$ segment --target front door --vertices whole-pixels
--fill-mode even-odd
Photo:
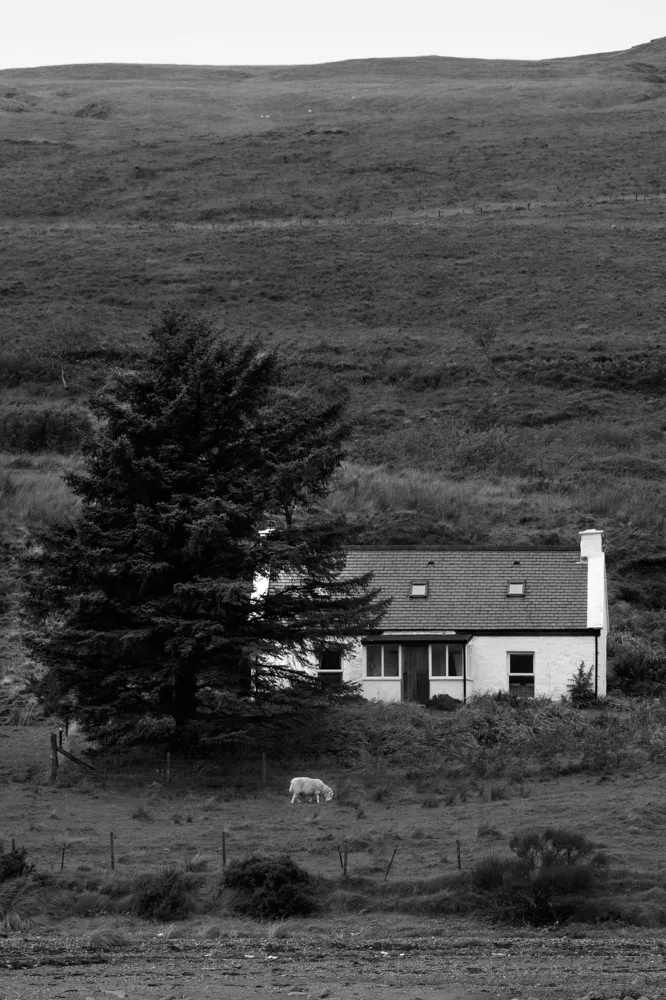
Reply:
[[[428,645],[407,645],[402,647],[403,665],[402,697],[404,701],[411,701],[425,704],[429,699]]]

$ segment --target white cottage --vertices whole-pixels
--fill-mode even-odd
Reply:
[[[317,667],[321,680],[333,683],[343,680],[360,683],[364,696],[370,699],[424,702],[442,693],[464,701],[473,694],[504,691],[524,696],[558,697],[567,693],[567,684],[582,662],[591,669],[595,693],[606,694],[606,644],[608,620],[605,562],[601,531],[592,529],[580,532],[580,549],[466,549],[403,547],[349,549],[346,571],[353,576],[372,571],[374,583],[391,602],[378,632],[360,637],[352,654],[343,656],[333,648],[320,653]]]

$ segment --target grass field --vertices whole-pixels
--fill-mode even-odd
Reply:
[[[592,991],[605,997],[663,995],[665,882],[657,827],[663,825],[663,773],[653,772],[638,793],[636,777],[598,784],[575,777],[531,788],[526,798],[425,810],[402,791],[394,803],[374,803],[360,820],[352,807],[331,803],[328,807],[290,806],[282,784],[271,774],[268,789],[246,799],[221,801],[210,789],[182,793],[105,787],[74,790],[12,784],[6,825],[25,831],[23,841],[57,893],[50,903],[39,897],[17,899],[21,930],[0,941],[6,988],[36,1000],[57,985],[95,996],[114,991],[160,997],[173,982],[186,983],[189,997],[236,996],[240,981],[249,997],[270,991],[369,997],[497,997],[536,996],[543,1000],[570,1000]],[[615,904],[630,922],[568,923],[547,930],[495,923],[482,915],[439,913],[456,869],[454,837],[461,839],[463,876],[483,853],[503,853],[506,842],[479,837],[479,831],[517,829],[525,822],[551,823],[553,814],[575,821],[597,809],[599,823],[585,823],[590,835],[607,846],[620,873],[615,877]],[[230,861],[250,850],[289,850],[300,863],[326,880],[319,888],[329,906],[322,916],[259,923],[229,913],[224,903],[185,918],[147,921],[118,911],[136,879],[167,864],[195,868],[188,878],[215,885],[221,873],[221,829],[226,830]],[[350,845],[348,878],[343,880],[332,844],[343,835]],[[116,869],[110,872],[107,827],[116,832]],[[388,880],[382,878],[393,846],[399,846]],[[59,871],[66,840],[65,870]]]
[[[443,717],[406,706],[353,706],[347,709],[346,745],[356,717],[356,762],[346,753],[287,759],[268,755],[265,782],[258,751],[225,762],[172,760],[169,783],[164,753],[91,755],[74,730],[63,745],[94,762],[94,775],[62,758],[56,784],[49,783],[49,733],[59,725],[55,718],[32,726],[0,726],[0,837],[3,849],[24,848],[36,872],[0,882],[0,948],[6,989],[35,1000],[56,986],[98,997],[110,993],[158,997],[174,982],[187,983],[188,997],[235,996],[240,982],[249,998],[275,992],[357,997],[480,998],[484,996],[572,1000],[583,995],[658,999],[663,995],[666,912],[666,869],[663,857],[666,743],[662,704],[618,701],[592,713],[542,702],[514,710],[489,701]],[[473,888],[479,864],[486,858],[509,858],[511,836],[556,825],[588,838],[607,859],[593,896],[575,902],[577,916],[544,928],[505,918]],[[259,921],[237,914],[229,890],[222,888],[224,870],[253,854],[275,857],[286,853],[312,876],[320,913]],[[318,774],[336,789],[331,803],[291,805],[287,787],[295,773]],[[358,725],[375,755],[368,762],[358,743]],[[139,901],[165,906],[157,915],[141,911]],[[344,877],[339,860],[346,852],[348,871]],[[328,727],[339,731],[337,714]]]
[[[51,874],[65,894],[60,903],[64,918],[126,911],[133,882],[172,865],[208,881],[221,877],[224,850],[227,864],[254,854],[287,854],[324,883],[328,912],[397,912],[434,915],[458,911],[478,916],[479,903],[470,903],[469,878],[479,861],[489,856],[510,857],[509,842],[513,834],[555,826],[584,835],[606,854],[610,866],[604,888],[616,920],[655,926],[666,924],[666,874],[662,838],[666,804],[664,789],[664,731],[661,708],[648,704],[606,709],[603,719],[542,704],[521,713],[479,702],[458,717],[421,717],[407,706],[388,710],[356,708],[331,724],[347,727],[346,746],[356,746],[354,764],[333,752],[318,758],[315,745],[303,760],[268,755],[265,783],[258,751],[222,763],[186,762],[174,756],[168,778],[166,756],[156,753],[89,755],[76,732],[65,739],[64,747],[93,761],[94,774],[63,758],[55,786],[49,782],[49,732],[57,723],[0,729],[0,774],[3,810],[0,834],[8,851],[11,839],[26,850],[38,873]],[[336,790],[332,803],[291,805],[287,789],[293,774],[315,772]],[[371,745],[384,748],[368,761],[353,734],[360,723]],[[228,916],[228,903],[204,898],[195,912]],[[343,878],[340,866],[342,853],[348,852],[348,878]],[[404,727],[411,731],[410,750],[404,750]],[[110,833],[114,835],[114,871],[111,866]]]
[[[208,786],[204,778],[192,788],[149,788],[150,783],[137,781],[131,789],[110,775],[101,782],[82,779],[78,788],[52,788],[33,783],[4,786],[2,831],[7,849],[11,836],[24,846],[40,871],[60,872],[63,842],[66,846],[65,872],[110,876],[109,832],[114,832],[117,871],[124,876],[154,871],[170,863],[184,866],[200,853],[212,870],[222,869],[222,830],[226,831],[227,859],[234,860],[252,853],[287,853],[315,874],[332,880],[340,877],[339,845],[348,844],[350,876],[370,878],[381,884],[394,848],[398,848],[388,879],[411,882],[453,873],[457,868],[456,841],[461,840],[461,863],[466,871],[489,853],[509,853],[507,843],[513,832],[556,824],[581,831],[606,850],[617,866],[627,869],[635,886],[663,888],[666,902],[666,862],[663,857],[663,826],[666,809],[663,768],[657,768],[637,781],[634,773],[599,782],[599,776],[568,775],[552,781],[512,787],[500,781],[480,783],[466,801],[447,806],[444,795],[425,795],[403,785],[375,802],[372,788],[362,795],[363,808],[349,803],[344,793],[352,775],[342,772],[324,775],[342,795],[342,803],[290,805],[288,771],[270,775],[265,791],[256,781],[249,795]],[[48,767],[48,734],[42,733],[44,772]],[[493,788],[507,797],[490,801]],[[423,801],[438,802],[436,807],[423,807]]]

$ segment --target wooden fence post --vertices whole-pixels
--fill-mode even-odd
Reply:
[[[114,871],[115,869],[115,864],[114,841],[114,836],[113,832],[110,832],[110,850],[111,866],[111,870]]]
[[[58,765],[58,744],[56,732],[50,733],[51,757],[51,767],[50,782],[54,783],[57,779]]]
[[[63,872],[64,868],[65,855],[66,849],[66,843],[67,842],[63,843],[61,861],[61,872]]]
[[[226,866],[226,832],[224,829],[222,832],[222,867],[224,872]]]
[[[456,839],[456,847],[457,863],[457,867],[460,871],[461,867],[461,843],[459,839]]]
[[[395,847],[389,863],[383,880],[387,880],[394,858],[398,848],[396,844],[396,847]]]

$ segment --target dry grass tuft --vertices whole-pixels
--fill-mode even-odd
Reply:
[[[215,940],[225,935],[219,922],[215,921],[205,921],[204,923],[199,925],[195,930],[195,936],[205,940]]]
[[[37,880],[31,875],[22,875],[3,881],[0,885],[0,930],[7,932],[25,932],[46,919],[51,899],[51,893]]]
[[[208,870],[210,866],[210,858],[206,855],[200,852],[196,852],[185,864],[185,870],[191,872],[203,872]]]
[[[90,937],[88,944],[91,949],[97,951],[119,951],[130,947],[134,943],[129,934],[117,928],[111,927],[103,927],[93,932]]]
[[[283,918],[272,922],[268,922],[265,929],[265,938],[269,941],[278,939],[283,940],[290,937],[290,933],[287,918]]]

